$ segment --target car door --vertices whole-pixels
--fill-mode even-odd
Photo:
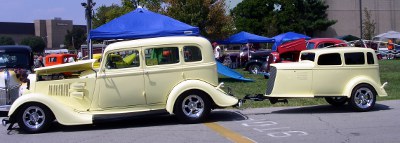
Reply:
[[[98,76],[97,83],[99,91],[99,97],[98,101],[99,107],[105,108],[118,107],[125,107],[139,105],[145,105],[146,103],[144,92],[144,84],[143,69],[140,63],[140,57],[139,50],[135,49],[129,50],[108,52],[104,58],[104,62],[106,62],[101,69]]]
[[[170,92],[178,83],[183,81],[183,74],[180,60],[179,47],[175,45],[168,45],[166,46],[162,46],[148,47],[144,48],[145,63],[144,76],[145,92],[146,96],[147,104],[152,105],[158,104],[162,105],[166,103],[167,97]]]
[[[316,65],[313,71],[313,91],[315,96],[337,96],[341,94],[346,83],[346,77],[344,77],[348,71],[344,70],[343,66],[343,62],[340,53],[329,53],[325,54],[320,54],[317,60]]]

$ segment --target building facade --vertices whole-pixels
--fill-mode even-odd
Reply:
[[[63,48],[65,37],[67,35],[67,31],[71,31],[74,28],[80,28],[86,30],[86,25],[73,25],[72,20],[63,20],[60,18],[55,18],[48,20],[35,20],[34,23],[26,23],[4,22],[0,22],[0,35],[8,36],[12,38],[18,44],[25,38],[35,36],[39,36],[45,41],[46,45],[46,50],[57,49]]]
[[[54,18],[56,19],[48,20],[36,20],[34,21],[35,25],[35,35],[38,36],[43,37],[47,43],[47,49],[51,49],[64,48],[60,46],[64,44],[65,35],[67,35],[67,30],[71,31],[73,27],[73,25],[72,20],[63,20],[60,18]]]
[[[360,23],[360,1],[361,1],[361,6],[362,18],[365,18],[364,8],[371,12],[371,19],[376,22],[375,27],[375,35],[376,35],[390,31],[400,31],[400,0],[330,0],[325,0],[325,3],[330,7],[327,9],[328,19],[337,20],[337,23],[332,26],[325,31],[319,32],[316,36],[323,37],[332,37],[344,35],[352,35],[360,37],[361,32]]]
[[[1,35],[5,36],[10,37],[14,40],[16,44],[19,44],[23,39],[34,36],[35,35],[35,31],[34,24],[32,23],[24,23],[6,22],[0,22],[0,37]]]

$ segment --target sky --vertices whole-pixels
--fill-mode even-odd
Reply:
[[[32,23],[36,20],[42,19],[44,20],[53,19],[58,16],[64,20],[73,20],[73,25],[86,25],[86,21],[85,16],[84,7],[82,7],[80,3],[87,2],[87,0],[0,0],[0,22],[15,22]],[[102,5],[108,6],[114,3],[119,5],[121,0],[93,0],[96,4],[94,9]]]
[[[84,2],[87,3],[87,0],[0,0],[0,22],[15,22],[32,23],[36,20],[43,20],[54,19],[55,17],[59,17],[64,20],[73,20],[73,25],[86,25],[86,21],[84,13],[84,9],[80,4]],[[120,4],[122,0],[92,0],[97,3],[94,8],[95,9],[102,5],[109,6],[114,3],[116,4]],[[226,4],[227,4],[229,8],[234,8],[233,7],[242,0],[226,0]]]

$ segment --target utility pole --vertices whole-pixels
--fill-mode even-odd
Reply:
[[[363,39],[362,22],[362,0],[359,0],[359,6],[360,20],[360,39]]]
[[[94,7],[96,3],[91,0],[87,0],[87,3],[81,3],[81,4],[85,9],[85,15],[87,22],[87,42],[88,54],[88,58],[91,59],[93,58],[93,52],[92,45],[90,37],[90,31],[92,28],[92,20],[93,12],[92,14],[93,8]]]

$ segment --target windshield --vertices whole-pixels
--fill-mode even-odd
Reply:
[[[313,42],[308,42],[307,47],[307,49],[314,49],[315,43]]]
[[[29,67],[29,55],[28,55],[25,53],[14,53],[9,52],[5,53],[0,53],[0,67],[3,68],[25,68]]]

